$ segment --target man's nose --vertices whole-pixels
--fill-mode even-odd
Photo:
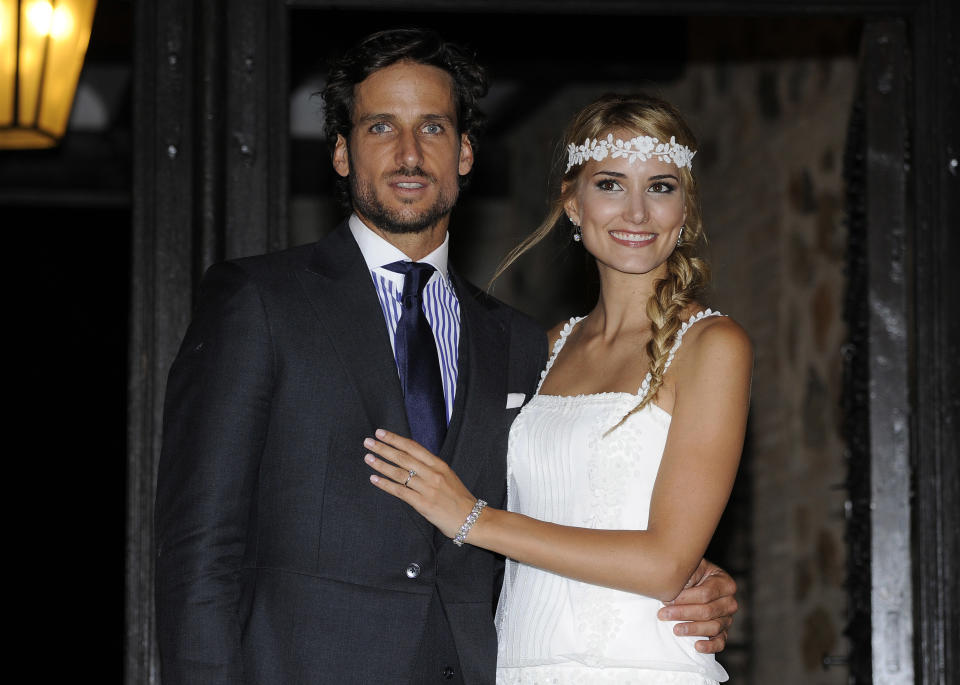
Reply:
[[[398,137],[397,160],[398,165],[404,168],[412,168],[421,166],[422,162],[422,151],[420,142],[415,132],[411,130],[406,130]]]

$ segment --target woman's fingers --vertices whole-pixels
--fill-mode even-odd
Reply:
[[[412,500],[417,494],[414,490],[387,477],[383,477],[371,474],[370,479],[371,483],[380,489],[402,500],[416,508],[416,506]]]
[[[365,461],[382,475],[398,483],[412,488],[416,485],[415,481],[419,480],[422,486],[425,478],[434,483],[437,475],[428,460],[434,459],[430,453],[414,441],[405,439],[381,429],[378,434],[383,433],[385,438],[392,439],[399,444],[395,445],[369,438],[365,439],[364,446],[380,458],[369,454],[365,456]],[[412,454],[403,448],[403,446],[415,450],[416,454]]]
[[[371,453],[364,456],[366,463],[377,473],[370,476],[371,483],[410,505],[445,534],[452,537],[466,518],[476,500],[446,464],[414,441],[381,429],[375,432],[378,440],[371,438],[364,439],[364,445]]]
[[[433,466],[438,459],[435,455],[414,440],[399,435],[383,429],[378,429],[375,433],[377,439],[389,445],[410,455],[419,461],[427,464]]]
[[[385,430],[379,429],[375,432],[379,439],[367,438],[364,442],[365,447],[383,459],[396,465],[406,473],[412,470],[420,477],[436,485],[447,476],[448,466],[416,442]],[[403,483],[406,479],[406,474],[398,478],[396,472],[386,472],[385,475]]]
[[[366,448],[385,459],[406,469],[415,468],[421,464],[420,460],[405,451],[371,438],[366,438],[363,443]]]
[[[369,465],[376,471],[385,477],[401,485],[406,485],[413,488],[417,473],[415,469],[411,469],[395,466],[386,461],[369,454],[365,456],[365,462]]]

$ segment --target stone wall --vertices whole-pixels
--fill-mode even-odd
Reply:
[[[715,273],[712,302],[741,321],[754,339],[756,354],[749,447],[744,463],[752,485],[752,560],[743,622],[748,630],[752,683],[846,683],[845,668],[822,669],[823,656],[845,654],[844,525],[844,448],[840,433],[841,349],[846,333],[840,317],[845,285],[841,161],[856,72],[853,58],[692,67],[685,82],[666,92],[676,102],[690,102],[690,117],[708,154],[698,169]]]

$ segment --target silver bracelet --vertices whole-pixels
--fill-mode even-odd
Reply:
[[[469,532],[477,520],[484,507],[487,507],[487,502],[481,499],[478,499],[457,534],[452,540],[455,545],[462,546]]]

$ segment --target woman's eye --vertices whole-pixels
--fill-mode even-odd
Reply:
[[[675,186],[670,183],[661,181],[655,183],[650,186],[649,191],[656,193],[669,193],[675,191]]]
[[[619,184],[614,181],[610,179],[603,179],[597,182],[596,187],[602,191],[612,191],[619,190],[620,188]]]

